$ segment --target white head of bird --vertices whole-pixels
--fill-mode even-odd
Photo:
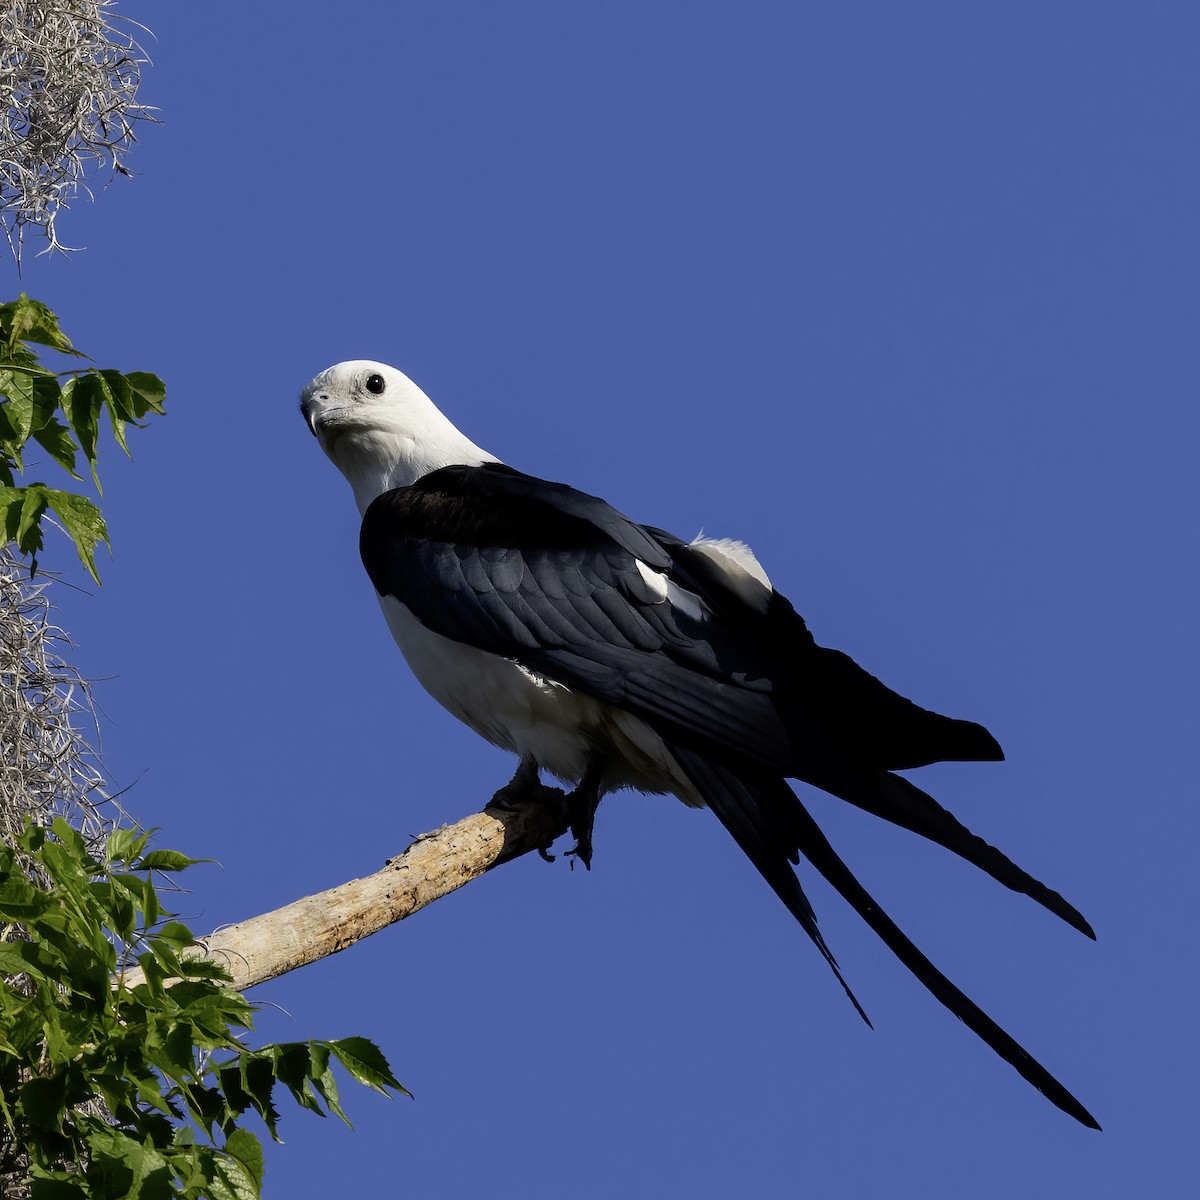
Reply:
[[[333,365],[316,376],[302,391],[300,409],[322,448],[351,484],[360,513],[375,497],[392,488],[406,486],[431,471],[447,465],[476,465],[497,460],[458,430],[415,383],[395,367],[371,360],[350,360]]]

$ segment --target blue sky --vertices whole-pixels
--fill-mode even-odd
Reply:
[[[168,383],[169,416],[135,439],[133,463],[109,462],[105,500],[116,554],[94,596],[61,591],[61,615],[103,705],[103,751],[131,811],[171,845],[221,862],[196,871],[184,915],[205,930],[374,870],[414,835],[480,807],[512,766],[420,693],[390,641],[359,563],[350,490],[320,454],[295,408],[301,385],[345,357],[383,358],[411,374],[473,439],[520,468],[600,493],[634,517],[679,531],[744,537],[818,635],[924,705],[987,723],[1009,754],[1007,763],[931,767],[916,777],[975,829],[1079,905],[1100,933],[1097,945],[933,847],[814,794],[813,812],[865,883],[929,955],[1083,1099],[1106,1129],[1092,1134],[1053,1109],[924,992],[828,888],[811,881],[822,929],[877,1028],[866,1030],[799,929],[713,819],[666,798],[609,797],[600,812],[591,874],[522,859],[352,950],[261,988],[263,1039],[366,1034],[382,1045],[415,1101],[348,1095],[356,1132],[291,1111],[268,1161],[268,1195],[693,1196],[1182,1196],[1195,1187],[1196,799],[1196,546],[1200,168],[1196,151],[1200,15],[1192,4],[464,3],[241,6],[123,5],[156,32],[143,96],[162,110],[124,179],[62,219],[63,240],[88,249],[67,261],[28,259],[21,287],[53,306],[78,344],[107,366],[158,371]]]

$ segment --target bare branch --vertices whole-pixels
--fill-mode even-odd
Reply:
[[[543,787],[543,798],[502,810],[490,808],[417,838],[410,847],[379,871],[223,929],[202,940],[206,957],[219,960],[232,974],[234,987],[245,989],[332,954],[404,918],[485,873],[493,867],[536,849],[543,849],[569,828],[562,791]],[[142,980],[140,969],[126,972],[124,986],[132,987]]]

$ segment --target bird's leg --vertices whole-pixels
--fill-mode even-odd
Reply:
[[[562,790],[541,783],[539,775],[540,767],[533,757],[522,757],[512,779],[494,794],[487,807],[509,812],[515,811],[520,804],[530,802],[562,804],[565,798]],[[538,853],[545,861],[553,862],[555,856],[549,853],[550,842],[543,846],[537,847]]]
[[[568,856],[575,856],[589,871],[593,849],[592,839],[595,815],[600,801],[600,786],[607,764],[605,759],[597,758],[588,768],[580,782],[567,797],[568,813],[572,832],[577,842],[575,848],[567,852]]]
[[[487,807],[497,808],[511,812],[521,800],[538,799],[543,786],[539,778],[539,765],[533,757],[522,757],[519,762],[517,769],[509,783],[495,792]]]

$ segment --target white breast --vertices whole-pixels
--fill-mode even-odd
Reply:
[[[598,752],[611,760],[602,791],[628,786],[649,792],[673,792],[690,805],[700,803],[658,735],[638,718],[533,673],[518,663],[449,639],[423,626],[409,609],[392,596],[379,597],[382,612],[399,647],[418,681],[441,705],[491,743],[524,757],[533,757],[544,770],[565,781],[577,784]]]

